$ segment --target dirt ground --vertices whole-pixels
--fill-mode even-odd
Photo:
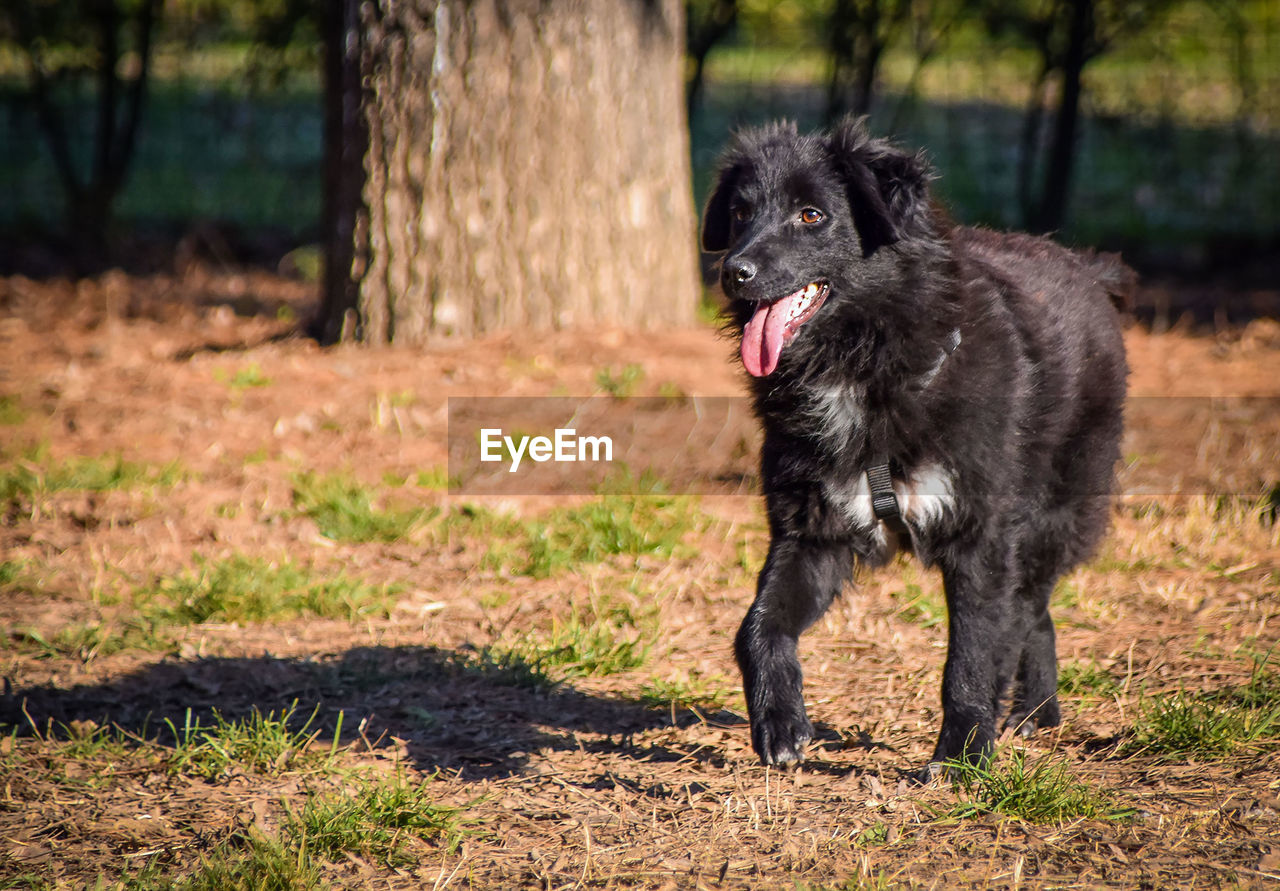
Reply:
[[[456,848],[426,843],[395,865],[355,851],[320,862],[323,881],[357,887],[1261,887],[1280,881],[1280,729],[1218,754],[1159,755],[1131,745],[1152,697],[1183,692],[1203,699],[1247,685],[1280,637],[1280,533],[1274,521],[1280,461],[1280,324],[1266,318],[1215,335],[1128,330],[1132,401],[1114,530],[1094,562],[1070,575],[1056,597],[1061,663],[1097,673],[1106,683],[1064,693],[1064,724],[1025,743],[1028,758],[1061,758],[1073,777],[1111,797],[1114,814],[1036,822],[989,812],[957,817],[958,790],[906,782],[933,745],[945,635],[936,577],[905,561],[859,580],[802,642],[809,706],[820,736],[800,770],[766,770],[753,758],[730,645],[768,542],[758,497],[704,494],[672,555],[620,554],[534,574],[492,559],[497,543],[473,526],[446,534],[428,523],[393,541],[338,541],[296,506],[298,473],[345,473],[391,501],[464,517],[473,507],[525,521],[561,507],[557,498],[449,494],[446,398],[466,396],[595,396],[625,376],[634,395],[742,396],[731,347],[711,329],[668,331],[579,330],[535,338],[508,335],[417,350],[319,346],[293,333],[311,307],[311,288],[270,275],[195,268],[181,277],[108,275],[77,282],[0,281],[0,469],[41,475],[74,459],[118,457],[150,468],[177,467],[171,482],[0,495],[0,650],[0,887],[92,887],[192,874],[252,827],[271,838],[309,795],[377,769],[430,780],[433,800],[465,809],[470,829]],[[398,587],[389,615],[176,624],[159,645],[124,635],[141,594],[208,561],[242,554]],[[207,778],[162,766],[163,726],[201,716],[280,712],[296,700],[327,748],[340,724],[335,771],[234,769]],[[541,687],[512,683],[477,658],[604,611],[633,615],[648,652],[642,664]],[[104,755],[76,744],[113,725],[134,741]],[[115,634],[65,643],[77,628]]]

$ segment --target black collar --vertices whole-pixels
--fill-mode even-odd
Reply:
[[[876,458],[865,471],[871,494],[873,512],[876,518],[882,522],[904,542],[910,542],[910,532],[901,513],[901,509],[892,485],[893,474],[888,459]]]

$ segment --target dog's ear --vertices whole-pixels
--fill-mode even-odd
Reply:
[[[867,133],[862,119],[846,119],[830,136],[829,145],[839,173],[844,181],[854,220],[862,245],[864,256],[869,256],[880,247],[897,242],[929,214],[928,182],[930,178],[927,166],[921,155],[903,152],[884,140],[872,139]]]
[[[730,203],[742,169],[740,163],[727,163],[720,172],[718,181],[707,201],[703,214],[703,221],[701,237],[702,251],[710,253],[726,251],[729,247],[731,225],[730,212]]]

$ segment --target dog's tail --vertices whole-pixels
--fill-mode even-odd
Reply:
[[[1086,258],[1086,262],[1099,285],[1106,291],[1117,311],[1124,313],[1130,312],[1134,308],[1138,279],[1137,273],[1123,262],[1118,253],[1090,253]]]

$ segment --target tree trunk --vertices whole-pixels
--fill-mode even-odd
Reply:
[[[1072,5],[1068,45],[1062,68],[1063,85],[1045,171],[1044,187],[1030,228],[1038,232],[1052,232],[1062,227],[1064,221],[1077,148],[1076,137],[1083,83],[1083,71],[1089,60],[1088,43],[1094,30],[1093,13],[1093,0],[1076,0]]]
[[[1035,217],[1038,202],[1033,193],[1034,173],[1039,152],[1045,97],[1045,90],[1050,73],[1050,61],[1046,57],[1031,85],[1030,97],[1024,112],[1018,146],[1016,180],[1016,194],[1023,226],[1032,226]]]
[[[852,111],[855,73],[860,55],[860,43],[867,28],[863,20],[863,11],[855,0],[835,0],[826,23],[828,38],[828,50],[831,67],[828,83],[825,118],[828,124],[833,125],[842,117]]]
[[[370,144],[364,115],[365,95],[361,84],[359,7],[356,2],[325,3],[321,25],[324,30],[324,146],[322,223],[323,227],[324,270],[321,311],[310,327],[310,334],[325,344],[360,337],[363,333],[359,323],[359,287],[352,273],[357,256],[355,238],[358,220],[365,216],[362,195],[365,156]]]
[[[873,33],[868,39],[866,51],[858,63],[852,111],[855,115],[868,115],[871,110],[878,67],[885,48],[884,44],[876,40]]]
[[[363,207],[351,222],[330,221],[331,232],[350,226],[351,265],[334,255],[321,329],[335,337],[335,311],[341,316],[343,279],[354,284],[361,336],[368,342],[419,343],[433,334],[473,335],[497,329],[544,330],[591,322],[630,326],[690,323],[694,318],[698,292],[682,70],[683,10],[679,0],[380,0],[365,3],[358,31],[361,101],[367,145],[360,171]],[[362,145],[364,133],[342,131]]]

